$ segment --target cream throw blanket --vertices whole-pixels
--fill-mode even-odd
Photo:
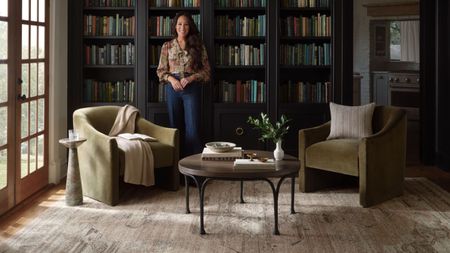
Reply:
[[[124,181],[128,183],[149,186],[155,185],[154,170],[154,159],[150,144],[147,142],[139,140],[130,140],[119,137],[115,137],[119,148],[124,151],[125,155]],[[115,136],[122,133],[135,133],[135,125],[136,119],[139,113],[138,109],[130,105],[126,105],[119,110],[112,128],[110,131],[109,136]]]

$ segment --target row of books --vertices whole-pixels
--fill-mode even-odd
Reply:
[[[258,48],[252,45],[241,44],[239,45],[216,45],[215,51],[216,59],[216,65],[233,66],[259,66],[264,65],[265,59],[265,44],[260,44]]]
[[[280,0],[281,2],[281,6],[284,7],[294,7],[305,8],[309,7],[313,8],[317,7],[328,8],[330,7],[330,0]]]
[[[150,84],[149,99],[150,102],[166,102],[166,98],[165,83],[161,83],[157,81],[153,80],[150,80]]]
[[[255,17],[251,17],[231,16],[226,15],[224,16],[217,16],[216,19],[215,31],[217,36],[266,36],[266,15],[259,15]]]
[[[149,64],[152,65],[157,65],[159,64],[159,60],[161,52],[162,45],[150,45],[149,50]]]
[[[327,103],[332,101],[332,85],[330,81],[322,82],[317,82],[313,83],[300,81],[296,81],[289,80],[289,81],[280,85],[280,100],[286,103]]]
[[[215,7],[220,8],[224,8],[245,7],[266,7],[267,3],[267,0],[218,0],[216,1],[215,2]]]
[[[237,80],[234,83],[223,80],[220,80],[217,85],[218,87],[217,91],[218,93],[218,102],[231,103],[266,103],[266,85],[264,82],[255,80],[249,80],[245,81]]]
[[[83,96],[83,100],[86,102],[134,102],[134,95],[135,83],[133,80],[113,81],[100,81],[91,79],[87,79],[84,81]]]
[[[199,7],[201,3],[201,0],[150,0],[149,2],[149,6],[152,7]]]
[[[117,14],[114,16],[104,16],[84,15],[84,21],[83,34],[86,36],[134,36],[135,32],[136,25],[135,20],[135,16],[128,17],[120,16]]]
[[[85,45],[85,64],[90,65],[135,65],[135,45],[130,43],[125,45],[115,45],[107,44],[103,46],[93,45]]]
[[[84,6],[87,7],[132,7],[136,6],[136,0],[84,0]]]
[[[172,26],[172,21],[173,17],[169,16],[153,16],[149,18],[149,34],[152,36],[171,36],[173,35]],[[198,29],[200,30],[200,24],[201,26],[200,19],[200,14],[195,14],[197,15],[192,15],[192,17]]]
[[[329,16],[319,14],[309,17],[305,17],[301,16],[297,17],[290,16],[281,20],[281,34],[284,36],[331,36],[331,17]]]
[[[297,44],[293,45],[285,44],[280,45],[280,65],[303,65],[324,66],[331,65],[331,44],[327,43],[319,44],[313,43],[311,44]]]

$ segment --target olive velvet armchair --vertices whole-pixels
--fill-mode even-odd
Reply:
[[[79,135],[87,139],[87,141],[78,147],[78,152],[80,173],[84,195],[110,205],[116,205],[119,200],[119,189],[120,171],[123,171],[124,165],[124,155],[123,151],[119,149],[115,138],[107,135],[114,123],[117,113],[121,107],[117,106],[100,106],[78,109],[73,114],[73,120],[74,128]],[[135,132],[145,134],[157,138],[158,141],[150,143],[154,158],[155,178],[156,184],[170,190],[177,190],[179,186],[179,174],[178,170],[179,148],[178,130],[159,126],[140,117],[136,121]]]
[[[368,207],[398,196],[402,195],[406,152],[406,115],[404,111],[398,108],[383,106],[377,106],[374,111],[372,119],[373,135],[360,139],[337,139],[327,140],[330,130],[330,121],[320,126],[299,130],[299,157],[301,166],[299,174],[299,184],[301,192],[309,192],[334,185],[342,178],[341,174],[359,177],[359,199],[361,206]]]

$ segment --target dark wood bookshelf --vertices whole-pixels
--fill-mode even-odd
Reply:
[[[221,36],[219,37],[218,37],[213,38],[217,41],[223,41],[228,43],[233,42],[237,43],[238,42],[247,42],[251,41],[262,42],[262,41],[265,42],[266,38],[267,37],[261,36],[233,36],[227,37]],[[252,43],[254,42],[250,42]]]
[[[281,98],[281,88],[287,81],[312,83],[330,81],[332,85],[333,102],[347,104],[351,100],[352,74],[353,0],[330,0],[330,8],[310,8],[282,7],[280,1],[267,1],[266,7],[237,7],[229,8],[217,7],[214,0],[202,0],[200,7],[161,7],[149,6],[149,0],[138,0],[135,7],[83,7],[83,1],[69,1],[69,29],[69,95],[69,116],[78,107],[114,104],[123,105],[128,103],[110,102],[88,103],[83,101],[83,79],[114,80],[135,80],[135,88],[133,105],[137,106],[144,116],[157,124],[168,125],[168,116],[165,102],[153,101],[158,91],[158,78],[156,74],[157,66],[152,59],[159,59],[159,55],[150,55],[152,46],[160,46],[165,42],[171,40],[173,36],[154,36],[150,34],[149,19],[156,16],[173,16],[180,11],[187,11],[195,15],[199,14],[201,23],[200,32],[208,53],[212,76],[211,81],[202,86],[202,130],[204,141],[223,140],[235,142],[245,149],[254,148],[272,150],[274,144],[257,141],[261,134],[247,123],[248,116],[258,116],[262,112],[267,113],[272,121],[278,120],[283,113],[292,119],[291,129],[283,144],[286,153],[297,156],[298,140],[298,129],[318,125],[329,119],[328,103],[288,103]],[[110,16],[117,13],[124,16],[135,16],[136,26],[135,36],[84,36],[83,31],[83,14]],[[136,63],[132,65],[84,65],[84,45],[119,44],[133,42],[136,48]],[[307,44],[318,44],[329,43],[331,47],[331,65],[280,65],[281,54],[280,45]],[[265,44],[264,65],[240,65],[236,66],[216,65],[216,45],[239,45],[254,45]],[[232,18],[237,16],[253,18],[259,15],[265,15],[266,36],[236,36],[228,37],[220,36],[215,31],[217,17],[226,15]],[[263,103],[232,103],[218,101],[219,84],[222,80],[231,83],[254,80],[265,82]],[[311,17],[319,14],[331,17],[331,36],[284,36],[280,20],[289,17]],[[236,129],[243,129],[243,135],[236,135]]]
[[[109,11],[107,12],[116,11],[134,11],[135,9],[135,7],[85,7],[84,10],[85,12],[98,11]]]
[[[84,65],[84,68],[88,68],[107,69],[131,69],[135,68],[135,65]]]
[[[151,40],[158,40],[167,41],[172,39],[174,37],[172,36],[149,36],[148,38]],[[161,44],[162,46],[162,43]]]
[[[265,69],[265,66],[263,65],[229,65],[231,66],[225,65],[217,65],[216,64],[215,69],[222,69],[239,70],[246,70],[250,69],[254,70]]]
[[[331,37],[329,36],[281,36],[280,39],[281,41],[296,42],[303,42],[301,41],[310,42],[327,42],[331,41]]]
[[[330,65],[280,65],[280,68],[283,69],[293,70],[298,69],[316,70],[328,70],[328,71],[333,67]]]
[[[318,12],[322,12],[327,13],[331,12],[331,8],[323,7],[280,7],[280,11],[283,12],[287,13],[291,13],[293,12],[297,14],[300,13]]]
[[[150,5],[149,10],[149,12],[155,12],[159,15],[162,12],[170,12],[170,13],[182,11],[190,12],[191,13],[200,12],[200,8],[198,7],[151,7]]]
[[[255,13],[259,12],[263,13],[266,12],[266,7],[218,7],[220,8],[215,8],[215,11],[218,12],[248,12]]]
[[[83,39],[88,40],[135,40],[135,37],[133,36],[89,36],[85,35],[84,34]]]

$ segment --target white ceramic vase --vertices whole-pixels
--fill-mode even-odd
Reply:
[[[281,160],[283,160],[284,156],[284,150],[282,148],[282,140],[278,140],[276,143],[276,147],[274,151],[274,157],[276,161]]]

